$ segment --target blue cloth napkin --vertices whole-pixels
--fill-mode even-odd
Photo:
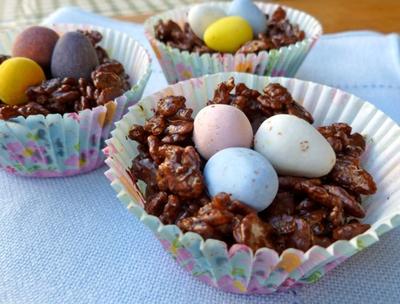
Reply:
[[[353,257],[321,279],[318,283],[287,292],[265,296],[243,296],[224,293],[203,284],[181,269],[164,250],[149,230],[140,224],[119,202],[103,173],[106,166],[88,174],[69,178],[49,179],[27,179],[0,172],[0,303],[215,303],[398,303],[400,298],[400,287],[398,277],[400,270],[400,230],[387,233],[377,244]],[[399,38],[395,35],[382,36],[376,33],[355,32],[324,36],[309,56],[299,72],[298,77],[340,87],[373,102],[396,120],[400,121],[399,102],[400,85]],[[49,17],[46,23],[59,22],[92,23],[126,31],[145,43],[141,26],[118,22],[74,9],[64,9]],[[150,93],[166,85],[160,72],[158,64],[154,61],[155,72],[146,93]]]

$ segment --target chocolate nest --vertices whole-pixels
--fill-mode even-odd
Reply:
[[[264,247],[274,249],[279,253],[288,248],[295,248],[306,251],[314,245],[326,247],[337,240],[348,240],[368,230],[370,225],[361,223],[358,219],[365,217],[365,212],[361,204],[361,195],[370,195],[376,192],[377,188],[371,175],[361,167],[360,158],[365,149],[365,140],[359,133],[352,133],[352,128],[344,123],[337,123],[327,126],[319,127],[318,131],[324,136],[334,149],[337,159],[336,165],[328,175],[320,178],[308,178],[285,176],[279,176],[279,191],[273,203],[264,211],[257,213],[239,201],[233,199],[224,192],[210,198],[204,183],[202,172],[205,162],[196,150],[192,141],[193,122],[192,109],[186,107],[184,96],[169,96],[159,100],[155,113],[144,125],[133,125],[129,133],[129,138],[139,143],[138,154],[133,161],[130,171],[134,183],[141,179],[147,186],[145,196],[145,209],[147,213],[157,216],[165,224],[177,224],[183,232],[191,231],[202,235],[204,239],[212,238],[226,242],[229,246],[236,243],[245,244],[255,250]],[[274,115],[284,113],[297,116],[313,123],[312,115],[293,99],[287,89],[278,84],[268,84],[261,93],[247,87],[242,83],[235,84],[232,77],[226,82],[219,84],[212,99],[208,104],[229,104],[242,110],[256,129],[262,120]]]
[[[101,33],[97,31],[79,31],[87,36],[95,48],[100,63],[92,73],[90,80],[69,78],[54,78],[44,81],[39,85],[30,87],[26,92],[28,98],[28,102],[20,105],[7,105],[0,101],[0,119],[7,120],[19,116],[24,116],[35,115],[39,114],[46,115],[53,113],[62,114],[76,112],[87,109],[91,109],[99,105],[103,105],[121,95],[130,88],[129,77],[125,72],[123,65],[116,60],[110,59],[106,51],[98,44],[102,39]],[[0,55],[0,64],[10,57],[6,55]]]
[[[257,53],[261,51],[268,51],[290,45],[305,39],[305,35],[304,31],[300,30],[299,26],[291,24],[286,15],[286,11],[282,7],[278,7],[270,17],[266,15],[267,20],[268,20],[266,32],[258,35],[259,36],[245,44],[236,52],[246,54]],[[172,20],[168,20],[166,21],[160,20],[154,28],[155,32],[155,37],[160,41],[172,47],[180,50],[202,54],[207,53],[214,53],[217,52],[207,47],[203,41],[203,40],[196,36],[190,27],[190,25],[186,22],[182,29],[177,23]]]

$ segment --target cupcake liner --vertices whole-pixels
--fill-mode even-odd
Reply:
[[[58,24],[51,27],[60,34],[78,29],[87,30],[97,30],[103,34],[103,40],[100,44],[109,52],[109,56],[120,61],[130,77],[132,88],[121,96],[103,106],[99,106],[90,110],[86,110],[76,113],[42,115],[33,115],[26,118],[22,116],[5,121],[0,120],[0,167],[8,172],[31,177],[51,177],[68,176],[88,172],[101,166],[104,160],[104,155],[102,151],[105,145],[104,141],[109,137],[115,122],[119,120],[126,111],[128,107],[136,103],[141,97],[151,73],[150,58],[146,50],[128,35],[115,31],[95,26],[66,24]],[[24,28],[0,32],[0,54],[9,54],[16,35]]]
[[[195,77],[222,72],[243,72],[260,75],[271,76],[285,76],[290,77],[294,76],[309,51],[322,34],[322,26],[315,18],[303,12],[284,6],[288,17],[291,22],[299,25],[301,29],[305,31],[306,37],[304,40],[288,46],[269,51],[263,51],[256,54],[206,54],[200,55],[196,53],[191,53],[168,46],[155,38],[154,26],[161,20],[173,20],[182,26],[187,19],[187,14],[191,6],[168,11],[150,18],[145,23],[145,33],[159,61],[168,83],[172,84],[182,80],[186,80]],[[257,5],[264,13],[270,15],[280,6],[276,4],[258,2]],[[213,4],[221,7],[227,10],[229,3],[224,2],[210,2]]]
[[[163,246],[183,268],[207,284],[228,292],[254,294],[267,294],[318,281],[322,276],[350,257],[377,242],[382,234],[400,225],[400,206],[398,202],[400,195],[400,129],[398,125],[371,104],[340,90],[315,83],[286,78],[270,78],[241,73],[220,73],[179,83],[141,100],[138,105],[131,107],[112,133],[112,138],[108,140],[105,151],[108,156],[106,163],[110,168],[106,173],[121,202],[147,226],[152,230]],[[288,88],[294,99],[305,106],[314,116],[316,126],[339,122],[346,122],[367,138],[367,149],[363,156],[363,166],[373,175],[378,187],[377,193],[364,199],[363,204],[366,210],[366,216],[363,222],[371,224],[371,229],[349,241],[340,240],[326,248],[314,246],[305,252],[295,249],[287,249],[280,255],[268,248],[259,249],[254,253],[245,245],[237,244],[228,249],[225,243],[214,239],[203,240],[201,236],[193,232],[184,233],[175,225],[163,225],[158,218],[148,214],[143,209],[143,198],[144,188],[142,183],[134,184],[129,174],[132,161],[137,154],[137,144],[126,137],[131,125],[144,123],[145,119],[153,115],[152,111],[160,97],[172,94],[186,96],[187,106],[193,108],[195,114],[210,100],[217,85],[232,76],[236,79],[236,83],[243,82],[251,88],[261,91],[267,83],[276,82]]]

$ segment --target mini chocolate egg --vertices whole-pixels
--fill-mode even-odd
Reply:
[[[27,102],[26,90],[31,86],[38,85],[45,79],[45,75],[41,67],[34,61],[30,59],[21,57],[13,57],[3,62],[0,66],[0,100],[9,105],[15,105]]]
[[[89,39],[83,34],[79,32],[67,32],[59,39],[54,49],[51,64],[51,72],[53,77],[62,78],[68,77],[89,79],[92,71],[99,65],[98,58],[95,49]]]
[[[253,139],[253,133],[251,125],[245,114],[240,110],[232,106],[223,104],[217,104],[213,105],[210,105],[201,109],[194,119],[193,139],[197,150],[203,158],[208,159],[220,150],[231,147],[250,147]]]
[[[204,178],[207,189],[210,195],[213,196],[221,192],[225,192],[231,195],[233,199],[238,200],[258,211],[262,211],[270,205],[276,196],[278,189],[278,176],[274,169],[267,159],[259,153],[253,150],[245,148],[229,148],[220,151],[208,160],[204,169]]]
[[[218,20],[226,16],[225,11],[221,8],[215,5],[205,3],[203,4],[199,4],[194,6],[189,10],[188,17],[188,22],[190,26],[193,31],[199,38],[203,39],[204,33],[208,26]]]
[[[233,53],[237,51],[242,45],[249,41],[253,39],[253,32],[251,26],[248,21],[243,18],[239,16],[228,16],[220,19],[210,25],[206,30],[204,34],[204,40],[207,46],[212,49],[224,53]]]
[[[45,27],[39,26],[33,26],[26,29],[19,34],[16,38],[13,45],[12,50],[12,57],[25,57],[31,59],[40,65],[43,69],[47,69],[50,66],[52,54],[55,46],[60,36],[53,30]]]
[[[235,0],[231,2],[228,11],[228,15],[233,16],[240,16],[245,19],[249,22],[253,30],[254,35],[257,35],[261,33],[265,33],[267,28],[267,19],[265,14],[250,0]]]
[[[336,160],[336,156],[334,151],[328,141],[310,124],[306,121],[293,115],[282,114],[271,117],[264,121],[256,132],[254,143],[254,149],[265,156],[271,162],[275,169],[279,174],[312,178],[324,176],[329,173],[335,164]]]

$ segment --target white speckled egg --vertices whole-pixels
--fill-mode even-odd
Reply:
[[[190,26],[193,31],[199,38],[203,39],[204,33],[208,26],[220,19],[226,16],[225,11],[221,8],[217,6],[205,3],[203,4],[195,5],[189,10],[188,17],[188,22]]]
[[[249,22],[253,30],[254,35],[258,35],[260,33],[265,33],[267,28],[267,19],[264,13],[250,0],[236,0],[232,1],[228,10],[228,15],[233,16],[240,16],[245,19]]]
[[[205,159],[208,159],[217,152],[223,149],[231,147],[250,147],[253,140],[253,133],[251,125],[245,114],[240,110],[232,106],[223,104],[216,104],[205,107],[199,111],[194,120],[193,140],[197,150]]]
[[[254,148],[268,159],[279,174],[306,177],[320,177],[329,173],[335,164],[336,160],[336,156],[334,151],[328,141],[310,124],[306,121],[293,115],[282,114],[271,117],[264,121],[256,132],[254,143]]]
[[[233,199],[236,199],[258,211],[262,211],[270,205],[277,194],[278,188],[278,178],[274,169],[267,159],[256,151],[245,148],[229,148],[220,151],[210,158],[204,169],[204,178],[209,194],[213,196],[221,192],[225,192],[231,195]]]

